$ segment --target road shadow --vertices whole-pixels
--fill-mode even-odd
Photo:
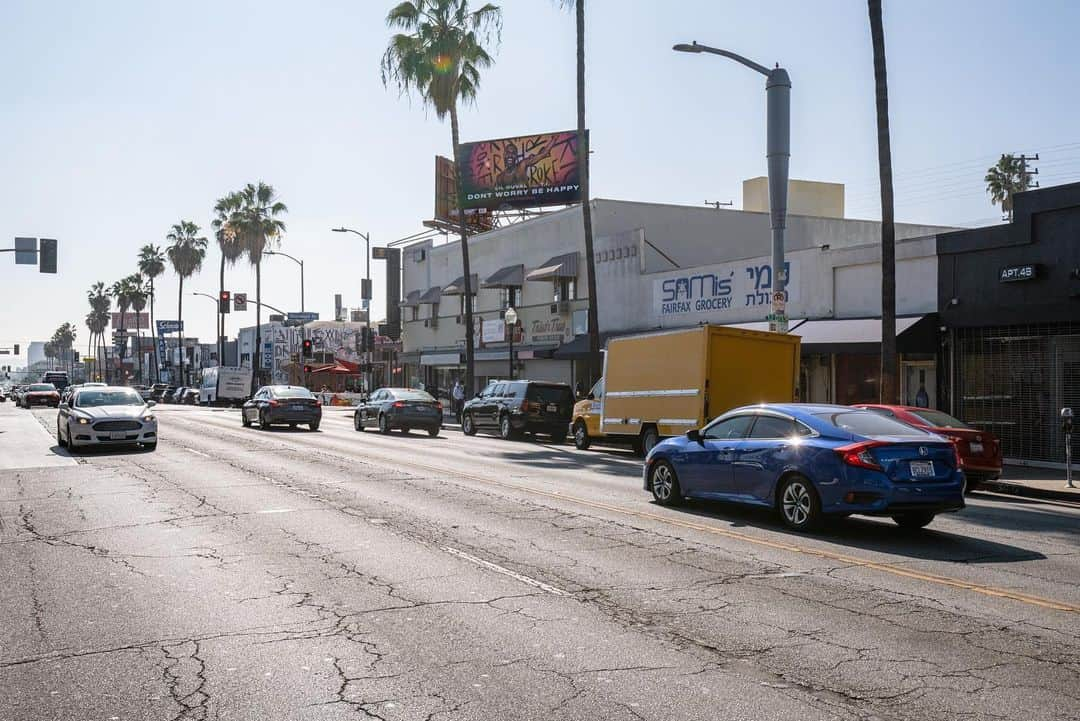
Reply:
[[[63,457],[76,459],[86,457],[141,455],[154,452],[140,445],[101,445],[85,446],[74,449],[53,445],[49,449],[53,454]]]
[[[1043,560],[1047,557],[1040,552],[1016,546],[936,529],[932,526],[914,531],[899,528],[891,519],[853,516],[833,518],[826,521],[822,529],[810,534],[794,532],[784,526],[774,510],[718,501],[693,499],[677,509],[689,515],[725,522],[732,528],[751,527],[786,535],[794,539],[817,539],[844,546],[915,559],[971,564],[996,563],[1009,563]]]
[[[1033,499],[975,492],[969,495],[967,508],[956,516],[956,520],[978,526],[1017,531],[1059,532],[1080,538],[1080,505],[1047,500]]]
[[[642,468],[642,461],[631,453],[627,453],[625,456],[601,453],[581,453],[570,447],[551,444],[520,442],[510,442],[506,443],[506,449],[497,451],[499,459],[545,470],[560,470],[565,471],[586,470],[624,478],[640,483]]]

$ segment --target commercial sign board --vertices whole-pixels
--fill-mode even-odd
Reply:
[[[304,323],[316,321],[319,319],[319,313],[315,312],[290,312],[287,316],[287,322],[292,323]]]
[[[157,334],[160,335],[184,331],[183,330],[183,321],[171,320],[158,320],[155,322],[157,329]]]
[[[581,200],[579,161],[579,139],[576,131],[565,131],[460,144],[457,161],[461,168],[462,184],[462,205],[466,210],[484,208],[489,210],[537,207],[575,203]]]
[[[496,343],[501,343],[506,341],[505,321],[502,319],[491,319],[489,320],[484,320],[482,324],[482,331],[481,340],[483,344]]]
[[[16,264],[24,264],[35,265],[39,262],[37,253],[38,247],[38,242],[36,237],[15,237]]]
[[[262,368],[266,369],[270,369],[273,367],[274,355],[274,346],[273,342],[264,342],[263,345],[262,364]]]
[[[749,262],[744,261],[662,273],[654,281],[652,310],[662,327],[688,325],[700,322],[731,323],[766,318],[773,309],[772,270],[768,262]],[[799,285],[798,260],[792,260],[785,263],[788,281],[779,304],[784,309],[799,302]]]
[[[128,311],[121,316],[122,314],[118,312],[111,313],[110,325],[114,328],[122,328],[136,330],[146,330],[150,328],[149,313]]]
[[[1031,280],[1037,277],[1037,266],[1033,264],[1023,264],[1025,265],[1010,266],[1002,268],[999,273],[999,282],[1004,283]]]

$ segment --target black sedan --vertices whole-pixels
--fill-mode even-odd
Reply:
[[[287,424],[291,428],[304,424],[308,425],[312,431],[318,430],[322,414],[321,403],[307,388],[300,386],[275,385],[262,387],[242,406],[242,425],[249,428],[256,421],[264,431],[274,424]]]
[[[425,429],[431,437],[436,437],[441,430],[443,418],[443,407],[441,403],[424,391],[406,388],[382,388],[373,392],[367,401],[359,406],[354,413],[354,427],[358,432],[370,426],[377,427],[382,434],[389,434],[393,429],[398,429],[407,434],[413,428]]]

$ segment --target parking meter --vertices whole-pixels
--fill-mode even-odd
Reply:
[[[1072,480],[1071,441],[1071,436],[1073,428],[1073,412],[1071,407],[1065,407],[1060,410],[1061,427],[1064,434],[1066,463],[1066,487],[1070,488],[1074,488]]]

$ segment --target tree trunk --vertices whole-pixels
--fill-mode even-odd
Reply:
[[[218,353],[218,366],[224,366],[224,346],[225,324],[225,316],[221,311],[220,300],[224,292],[225,270],[225,254],[222,252],[219,275],[218,316],[218,337],[217,341]]]
[[[261,357],[261,345],[262,343],[261,334],[261,260],[255,264],[256,282],[256,320],[255,343],[252,355],[252,366],[253,370],[252,379],[252,386],[251,390],[253,394],[260,385]]]
[[[471,273],[466,220],[463,204],[463,176],[459,156],[459,127],[456,101],[450,108],[452,139],[456,173],[462,266],[464,276],[465,308],[465,353],[466,357],[465,392],[466,399],[474,396],[474,345],[473,290],[471,286]]]
[[[579,167],[582,201],[582,215],[584,230],[588,298],[587,315],[589,343],[588,374],[590,387],[599,377],[602,372],[598,318],[598,294],[597,290],[593,230],[590,200],[590,160],[589,145],[586,127],[585,94],[585,0],[576,0],[577,68],[577,126],[579,149]]]
[[[182,324],[182,309],[183,287],[183,276],[179,276],[179,282],[178,305],[178,326],[179,368],[177,378],[174,383],[177,387],[183,386],[184,374],[184,338]]]
[[[160,360],[157,355],[158,349],[158,345],[156,333],[156,326],[154,316],[154,306],[155,294],[153,277],[150,280],[150,322],[152,335],[153,349],[153,367],[155,382],[160,383]]]
[[[879,401],[884,404],[896,404],[899,400],[897,377],[896,316],[894,207],[888,105],[886,62],[882,13],[882,0],[868,0],[868,7],[873,50],[876,102],[881,210],[881,267],[882,271],[881,368]]]

